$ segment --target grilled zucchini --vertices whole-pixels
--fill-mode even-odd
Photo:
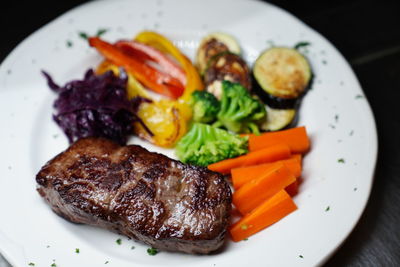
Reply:
[[[300,53],[294,49],[283,47],[273,47],[262,53],[255,62],[253,68],[253,76],[257,82],[258,88],[255,88],[255,92],[259,95],[261,99],[273,108],[284,109],[282,108],[290,109],[294,108],[298,103],[299,99],[303,96],[309,86],[312,76],[311,68],[306,58]]]

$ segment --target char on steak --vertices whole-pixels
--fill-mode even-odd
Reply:
[[[36,176],[39,193],[50,205],[54,212],[72,222],[93,225],[111,230],[143,242],[155,248],[171,251],[204,254],[217,250],[223,243],[229,221],[231,206],[231,191],[223,176],[205,168],[187,165],[157,153],[152,153],[137,145],[121,146],[102,138],[85,138],[76,142],[45,165]]]

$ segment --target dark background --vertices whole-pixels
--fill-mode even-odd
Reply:
[[[337,1],[276,1],[270,2],[289,11],[330,40],[341,52],[350,63],[358,78],[372,107],[377,124],[379,140],[379,152],[374,184],[371,196],[366,209],[355,229],[338,251],[328,262],[326,266],[400,266],[400,112],[397,108],[399,104],[400,78],[400,1],[365,1],[359,0]],[[6,3],[2,2],[0,20],[1,24],[0,63],[10,51],[23,39],[40,27],[73,7],[87,1],[77,0],[53,1],[49,5],[41,1],[12,1]]]

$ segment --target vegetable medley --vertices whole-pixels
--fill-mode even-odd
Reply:
[[[54,104],[55,110],[54,119],[64,131],[71,143],[82,137],[97,136],[109,138],[121,144],[126,143],[128,136],[133,134],[157,146],[175,149],[177,157],[185,163],[207,167],[211,170],[230,175],[234,189],[233,202],[236,208],[243,216],[230,230],[234,241],[242,240],[279,220],[297,208],[290,196],[297,194],[301,169],[301,157],[311,148],[305,127],[289,129],[295,125],[300,104],[312,81],[313,74],[307,59],[296,48],[274,47],[262,52],[251,69],[242,57],[239,43],[230,35],[223,33],[212,33],[203,38],[196,53],[195,65],[165,36],[155,32],[142,31],[133,40],[119,40],[112,44],[97,36],[88,38],[89,45],[97,50],[104,59],[97,67],[95,72],[89,69],[82,80],[75,80],[62,87],[55,84],[49,74],[43,72],[50,88],[59,95]]]

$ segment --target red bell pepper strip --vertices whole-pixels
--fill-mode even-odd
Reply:
[[[129,72],[137,78],[137,80],[149,89],[166,96],[175,99],[179,98],[184,93],[184,87],[179,80],[150,66],[139,60],[126,54],[115,46],[102,40],[97,37],[91,37],[89,40],[89,44],[97,49],[103,56],[116,65],[124,67]]]
[[[162,67],[163,71],[178,79],[183,85],[186,85],[186,75],[183,69],[173,60],[157,49],[145,44],[135,41],[128,41],[122,40],[115,43],[115,46],[125,53],[126,53],[140,59],[145,60],[149,60],[153,61]]]

